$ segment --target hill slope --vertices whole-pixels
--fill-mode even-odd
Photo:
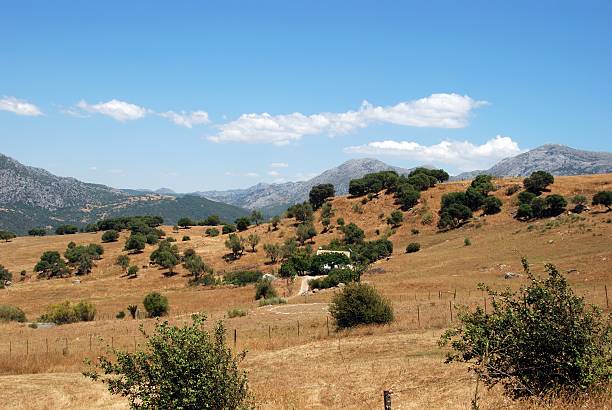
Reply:
[[[485,173],[496,176],[526,176],[537,170],[544,170],[554,175],[562,176],[612,173],[612,153],[578,150],[567,146],[552,144],[547,144],[513,157],[504,159],[489,169],[463,173],[451,178],[455,180],[470,179],[479,174]]]
[[[389,165],[376,159],[364,158],[366,159],[353,159],[345,162],[337,167],[328,170],[310,180],[297,182],[290,182],[278,184],[269,184],[261,183],[248,188],[224,191],[215,191],[197,192],[197,194],[210,199],[219,201],[250,209],[261,209],[270,214],[276,211],[286,209],[287,205],[298,203],[307,199],[310,189],[317,184],[330,183],[334,185],[338,195],[348,194],[348,186],[351,179],[358,178],[368,173],[390,170],[394,170],[401,174],[408,174],[411,170]]]
[[[222,219],[231,220],[248,213],[245,209],[192,195],[187,195],[178,197],[153,193],[126,192],[102,185],[87,183],[75,179],[56,176],[43,169],[26,166],[11,158],[0,154],[0,228],[23,234],[30,228],[37,226],[51,227],[66,223],[82,226],[102,218],[123,215],[150,214],[162,216],[167,223],[174,223],[181,217],[203,218],[212,214],[218,214]]]

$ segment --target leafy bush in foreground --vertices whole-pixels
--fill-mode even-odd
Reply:
[[[132,408],[161,409],[243,409],[252,408],[250,398],[246,373],[237,367],[244,358],[244,352],[235,356],[226,344],[225,329],[222,322],[218,322],[212,331],[204,329],[205,315],[194,315],[192,324],[181,327],[173,326],[166,322],[156,324],[155,330],[151,335],[140,328],[145,340],[144,348],[136,352],[113,350],[114,358],[100,357],[95,365],[88,361],[91,369],[83,374],[93,380],[103,382],[112,394],[126,396]]]
[[[337,328],[346,328],[364,324],[386,324],[392,322],[394,319],[393,309],[390,301],[382,297],[375,288],[367,284],[361,283],[354,283],[346,286],[341,293],[336,294],[333,298],[329,309],[332,316],[335,319]]]
[[[26,321],[26,317],[24,311],[19,308],[14,306],[8,305],[0,305],[0,322],[5,321],[16,321],[22,323]]]
[[[450,345],[451,349],[446,362],[456,361],[472,363],[472,368],[489,387],[501,382],[510,397],[542,396],[552,392],[572,392],[589,389],[609,382],[612,371],[612,327],[609,316],[605,319],[600,310],[592,306],[585,305],[583,298],[575,295],[566,280],[552,264],[546,264],[548,278],[542,279],[531,273],[527,261],[523,259],[524,270],[530,281],[529,285],[516,292],[509,291],[495,292],[481,285],[492,299],[492,312],[487,314],[479,307],[474,311],[465,310],[459,314],[460,324],[445,332],[441,340],[441,345]]]

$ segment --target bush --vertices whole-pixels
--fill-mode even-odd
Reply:
[[[464,246],[471,246],[472,243],[471,242],[470,238],[466,237],[465,239],[464,237]]]
[[[238,368],[245,353],[237,354],[226,346],[225,329],[222,322],[218,322],[210,332],[204,327],[205,315],[194,315],[192,324],[181,327],[173,326],[167,322],[157,323],[152,334],[140,328],[145,340],[145,349],[136,352],[114,351],[115,358],[100,357],[95,366],[90,363],[90,369],[83,374],[95,381],[99,381],[107,385],[111,393],[127,397],[131,408],[171,409],[239,409],[251,407],[246,373]]]
[[[344,267],[350,263],[350,259],[346,255],[342,253],[331,252],[312,256],[310,263],[310,272],[314,275],[319,275],[326,274],[330,271],[334,269]]]
[[[39,227],[41,228],[33,228],[28,231],[28,235],[33,236],[44,236],[48,233],[47,232],[45,228]]]
[[[182,237],[182,241],[185,242],[185,241],[189,241],[191,240],[190,236],[189,236],[186,235]]]
[[[205,234],[211,237],[215,237],[219,235],[219,230],[215,228],[208,228],[205,230]]]
[[[13,276],[11,272],[2,265],[0,265],[0,288],[4,287],[4,282],[13,280]]]
[[[45,251],[42,255],[38,263],[34,266],[34,271],[37,272],[39,277],[43,277],[47,278],[58,277],[64,276],[69,274],[69,273],[64,260],[62,259],[60,254],[56,251]]]
[[[168,299],[164,296],[157,292],[153,292],[146,295],[143,301],[143,304],[147,313],[149,317],[158,317],[166,315],[168,311]]]
[[[265,253],[268,258],[270,258],[270,262],[272,263],[276,263],[278,259],[282,256],[282,250],[280,245],[278,244],[264,244],[263,247]]]
[[[236,226],[232,224],[227,224],[222,226],[222,234],[227,234],[231,233],[236,232]]]
[[[141,252],[145,248],[147,241],[147,237],[140,233],[132,233],[126,242],[124,248],[125,251],[136,253]]]
[[[360,277],[359,272],[351,269],[343,268],[345,269],[334,269],[330,271],[328,275],[322,278],[314,279],[309,281],[309,286],[314,289],[325,289],[335,287],[342,283],[347,284],[353,282],[359,281]]]
[[[249,227],[251,223],[251,219],[247,217],[240,217],[235,220],[235,225],[237,230],[241,232],[247,230]]]
[[[343,288],[342,292],[335,295],[332,300],[329,309],[332,316],[335,319],[337,328],[346,328],[364,324],[386,324],[392,322],[394,319],[393,309],[390,302],[379,294],[376,289],[367,284],[359,283],[349,284]]]
[[[420,244],[415,242],[411,243],[409,243],[406,248],[406,253],[411,253],[418,252],[420,249]]]
[[[74,323],[82,321],[94,321],[96,310],[93,304],[85,301],[81,301],[75,304],[69,301],[66,301],[50,306],[44,314],[40,317],[39,321],[54,323],[58,325]]]
[[[393,245],[391,241],[387,239],[379,239],[377,240],[364,242],[356,246],[353,246],[353,251],[352,258],[359,263],[366,264],[372,263],[380,259],[382,259],[391,255],[393,251]]]
[[[258,302],[260,307],[264,306],[273,305],[286,304],[287,300],[283,298],[279,297],[270,297],[272,298],[262,299]]]
[[[517,208],[516,218],[522,220],[527,220],[532,218],[533,216],[533,211],[531,205],[527,204],[522,204]]]
[[[403,213],[402,212],[398,210],[393,210],[387,220],[387,224],[391,225],[393,227],[399,227],[402,223],[404,219]]]
[[[487,196],[484,200],[482,205],[483,213],[486,215],[491,215],[499,213],[501,210],[502,202],[499,198],[492,196]]]
[[[344,235],[344,242],[347,244],[355,244],[363,242],[365,235],[364,231],[355,224],[351,223],[342,228]]]
[[[221,224],[221,221],[219,216],[214,214],[209,216],[203,221],[202,220],[202,225],[209,226],[217,226]]]
[[[120,311],[115,315],[116,319],[124,319],[126,315],[125,312],[126,311]]]
[[[334,186],[331,184],[320,184],[312,187],[309,193],[309,201],[312,206],[315,210],[321,207],[325,202],[329,198],[334,196],[335,194]]]
[[[101,238],[102,242],[106,243],[110,242],[114,242],[118,240],[119,236],[119,235],[118,231],[114,230],[107,230],[109,231],[105,231]]]
[[[22,323],[26,321],[26,316],[24,312],[19,308],[14,306],[8,305],[0,305],[0,322],[14,321]]]
[[[78,227],[77,227],[73,225],[61,225],[56,228],[55,232],[57,235],[61,235],[76,234],[78,231]]]
[[[277,296],[276,290],[273,286],[272,281],[268,279],[262,279],[256,283],[255,296],[255,300],[264,299],[268,299]]]
[[[550,185],[554,183],[554,177],[549,173],[545,171],[535,171],[528,177],[524,179],[523,184],[526,191],[539,195]]]
[[[228,238],[225,242],[225,247],[229,249],[233,258],[237,259],[241,256],[244,250],[244,242],[243,238],[234,233],[230,233]]]
[[[511,196],[517,192],[520,191],[521,187],[521,186],[517,184],[513,184],[506,188],[505,195],[507,196]]]
[[[564,392],[569,393],[585,390],[601,385],[606,388],[612,369],[612,326],[597,308],[585,305],[584,300],[573,292],[567,281],[552,264],[546,264],[547,278],[543,279],[532,274],[527,261],[522,259],[524,270],[530,281],[529,285],[516,292],[510,291],[496,292],[481,284],[481,289],[487,292],[492,299],[492,309],[486,314],[480,306],[473,311],[465,309],[459,314],[460,323],[455,327],[446,331],[441,340],[441,345],[449,345],[452,349],[447,358],[447,362],[458,361],[472,364],[471,370],[476,371],[488,387],[501,382],[507,394],[514,398]]]
[[[247,315],[247,313],[245,310],[237,308],[233,308],[227,312],[227,316],[228,318],[243,317]]]
[[[139,270],[138,266],[132,265],[127,270],[127,274],[129,278],[136,278]]]
[[[424,225],[431,225],[433,222],[433,216],[431,212],[428,211],[424,213],[423,214],[421,218],[421,224]]]
[[[243,286],[260,281],[263,276],[263,273],[259,271],[249,271],[245,270],[243,271],[229,272],[224,274],[224,283],[231,284],[239,286]]]
[[[601,205],[606,206],[607,209],[610,210],[612,205],[612,191],[600,191],[594,195],[592,201],[592,205],[596,206],[597,205]]]

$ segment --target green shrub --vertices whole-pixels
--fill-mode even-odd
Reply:
[[[256,283],[255,294],[255,300],[263,299],[267,299],[278,296],[271,280],[267,279],[262,279]]]
[[[287,300],[283,298],[279,297],[272,297],[270,298],[264,299],[260,299],[259,304],[260,307],[264,306],[273,305],[286,304]]]
[[[223,280],[225,283],[239,286],[243,286],[260,281],[263,276],[263,273],[259,271],[238,271],[225,273]]]
[[[116,319],[124,319],[126,315],[125,312],[126,311],[120,311],[115,315]]]
[[[487,215],[491,215],[499,213],[501,210],[502,205],[502,201],[496,197],[492,196],[487,196],[484,200],[482,205],[483,213]]]
[[[205,234],[211,237],[215,237],[219,235],[220,232],[219,231],[217,228],[208,228],[205,230]]]
[[[76,304],[69,301],[64,301],[64,302],[56,304],[50,306],[44,314],[40,317],[39,321],[53,323],[60,325],[74,323],[82,321],[93,321],[95,317],[96,311],[95,307],[90,302],[82,301]]]
[[[470,246],[472,244],[470,238],[466,237],[464,239],[464,246]]]
[[[523,184],[526,191],[539,195],[550,185],[554,183],[554,177],[549,173],[545,171],[535,171],[528,177],[524,179]]]
[[[359,281],[360,277],[360,273],[354,270],[344,268],[346,269],[334,269],[330,271],[328,275],[322,278],[314,279],[309,281],[309,286],[313,289],[325,289],[335,287],[342,283],[347,284],[355,281]]]
[[[351,223],[342,228],[344,236],[344,242],[347,244],[355,244],[363,242],[365,235],[364,231],[355,224]]]
[[[424,213],[421,218],[421,224],[424,225],[431,225],[433,222],[433,216],[431,212],[428,211]]]
[[[136,319],[137,312],[138,308],[137,305],[128,305],[127,309],[130,314],[130,316],[133,318],[131,319]]]
[[[186,235],[182,237],[182,241],[184,242],[185,241],[189,241],[191,240],[190,236],[189,236]]]
[[[381,259],[388,257],[393,253],[393,244],[390,240],[383,238],[372,241],[367,241],[355,246],[351,247],[353,251],[352,258],[356,261],[363,264],[369,264]]]
[[[55,232],[57,235],[61,235],[76,234],[78,231],[78,227],[77,227],[73,225],[61,225],[56,228]]]
[[[157,292],[153,292],[146,295],[143,301],[143,304],[147,313],[149,317],[158,317],[166,315],[168,311],[168,299],[164,296]]]
[[[84,373],[87,377],[105,384],[111,393],[126,397],[132,408],[163,409],[243,409],[251,407],[246,373],[238,368],[246,353],[236,354],[226,344],[225,329],[222,322],[218,322],[210,332],[204,326],[205,316],[194,315],[192,324],[181,327],[173,326],[167,322],[157,323],[153,333],[140,329],[144,337],[144,348],[135,352],[121,351],[114,351],[115,358],[100,357],[94,366],[90,361],[90,369]]]
[[[227,234],[231,233],[236,232],[236,226],[232,224],[227,224],[222,226],[222,234]]]
[[[600,191],[593,196],[592,203],[593,206],[600,205],[605,206],[608,210],[612,209],[611,207],[612,205],[612,191]]]
[[[514,184],[507,187],[505,193],[506,196],[511,196],[517,192],[520,191],[521,187],[519,184]]]
[[[393,309],[390,301],[382,297],[375,288],[367,284],[361,283],[352,283],[344,287],[342,291],[334,296],[331,302],[329,309],[332,316],[335,319],[337,328],[346,328],[364,324],[386,324],[392,322],[394,319]]]
[[[411,253],[418,252],[420,249],[420,244],[415,242],[411,243],[409,243],[406,248],[406,253]]]
[[[328,272],[336,267],[342,267],[349,264],[350,260],[345,254],[341,253],[324,253],[312,256],[310,264],[310,273],[314,275],[318,275],[327,274]],[[325,268],[327,264],[329,268]]]
[[[24,312],[19,308],[14,306],[8,305],[0,305],[0,322],[15,321],[22,323],[26,321],[26,316]]]
[[[0,288],[4,287],[4,286],[5,281],[11,281],[13,280],[13,276],[11,272],[2,265],[0,265]]]
[[[46,228],[40,227],[36,227],[38,228],[33,228],[28,231],[28,235],[33,236],[44,236],[48,233],[47,232]]]
[[[532,274],[527,261],[522,259],[524,271],[530,282],[527,286],[515,292],[508,289],[502,292],[496,292],[481,284],[481,289],[487,292],[492,301],[488,314],[480,306],[473,310],[463,309],[459,315],[459,324],[445,332],[441,340],[441,345],[450,345],[452,351],[448,353],[447,361],[469,362],[488,387],[501,382],[507,394],[514,398],[529,396],[543,396],[553,393],[572,393],[601,386],[605,389],[609,382],[612,369],[612,325],[597,307],[585,305],[584,298],[577,296],[559,271],[551,264],[546,265],[548,277],[544,279]]]
[[[119,236],[119,233],[115,230],[107,230],[109,231],[105,231],[101,238],[102,242],[106,243],[110,242],[114,242],[118,240]]]
[[[128,268],[127,273],[128,277],[133,278],[137,277],[138,272],[139,270],[138,266],[133,265]]]
[[[227,312],[227,316],[228,318],[243,317],[247,315],[247,311],[239,308],[233,308]]]
[[[251,223],[251,219],[248,217],[240,217],[235,220],[235,224],[238,231],[244,231],[248,229]]]

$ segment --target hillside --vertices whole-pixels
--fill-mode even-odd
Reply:
[[[527,176],[538,170],[544,170],[556,176],[573,175],[603,174],[612,172],[612,153],[579,150],[566,146],[554,144],[547,144],[510,158],[506,158],[487,170],[475,171],[463,173],[453,177],[454,180],[466,180],[483,173],[496,176]]]
[[[317,184],[329,183],[333,184],[338,195],[344,195],[348,193],[348,186],[351,179],[359,178],[368,173],[390,170],[394,170],[401,174],[408,174],[411,170],[390,165],[375,159],[366,158],[349,160],[338,166],[328,170],[317,176],[306,181],[271,184],[261,183],[245,189],[222,191],[212,191],[196,192],[202,196],[214,200],[223,202],[250,209],[259,209],[269,214],[276,214],[285,209],[290,205],[307,200],[310,189]]]
[[[449,312],[458,305],[483,306],[484,300],[476,285],[482,281],[498,289],[525,285],[527,278],[504,279],[507,272],[521,272],[520,256],[526,256],[539,274],[546,262],[555,263],[581,296],[605,309],[604,284],[610,288],[612,215],[597,207],[578,215],[568,215],[522,223],[514,219],[517,194],[507,196],[504,189],[520,181],[512,178],[495,180],[498,188],[493,194],[503,201],[502,212],[492,216],[478,216],[459,229],[439,233],[435,227],[441,195],[466,189],[468,182],[443,183],[423,193],[420,204],[404,214],[404,222],[390,238],[394,246],[392,257],[374,263],[362,277],[392,301],[397,319],[392,325],[336,332],[328,321],[327,306],[336,289],[298,296],[300,277],[294,284],[278,278],[274,283],[279,294],[288,297],[287,305],[258,307],[252,286],[189,287],[182,266],[176,275],[166,278],[163,270],[147,265],[153,246],[148,246],[143,253],[129,257],[141,269],[137,279],[128,280],[114,263],[128,234],[124,231],[119,242],[104,244],[105,253],[92,274],[75,279],[37,280],[29,273],[44,250],[64,250],[70,241],[82,244],[100,242],[100,232],[40,238],[22,237],[0,245],[0,263],[16,274],[25,269],[30,277],[0,292],[0,303],[21,306],[29,318],[37,318],[48,305],[61,301],[85,299],[95,304],[99,315],[95,322],[35,329],[19,324],[0,324],[5,339],[13,341],[10,355],[6,342],[0,346],[0,380],[6,384],[6,395],[48,397],[50,407],[79,408],[86,393],[101,407],[125,408],[125,402],[82,379],[82,359],[99,354],[107,343],[129,350],[142,341],[137,329],[141,324],[149,331],[156,322],[152,319],[115,319],[115,315],[129,304],[140,304],[149,291],[160,291],[170,299],[170,323],[184,323],[192,312],[205,311],[212,321],[223,319],[230,335],[236,329],[237,349],[249,350],[244,365],[258,405],[263,409],[358,408],[379,408],[382,389],[392,389],[394,405],[400,408],[424,408],[467,409],[474,392],[474,380],[463,364],[444,365],[444,351],[437,346],[438,337],[451,321]],[[281,243],[296,232],[295,219],[283,219],[277,231],[264,224],[253,226],[239,235],[258,234],[261,240],[256,252],[247,252],[237,261],[224,260],[226,235],[207,237],[203,226],[172,232],[171,226],[163,227],[169,236],[176,238],[181,252],[192,247],[218,274],[245,268],[277,273],[280,264],[270,264],[261,247],[266,243]],[[397,208],[391,196],[382,194],[362,204],[362,198],[337,197],[333,199],[334,220],[341,217],[362,227],[368,240],[376,239],[388,228],[384,218]],[[590,198],[600,189],[612,190],[612,174],[556,178],[550,192],[568,197],[579,193]],[[508,402],[497,388],[482,391],[481,408],[568,409],[563,403],[554,406]],[[315,249],[343,235],[337,228],[323,234],[319,214],[315,215],[317,234],[311,246]],[[606,408],[609,399],[595,397],[584,408]],[[229,319],[226,311],[237,307],[246,310],[247,316]],[[421,251],[409,255],[404,251],[409,242],[420,242]],[[421,221],[425,211],[434,214],[432,224],[424,225]],[[185,234],[192,238],[187,243],[180,240]],[[463,244],[466,237],[471,239],[471,247]]]
[[[174,224],[182,215],[198,219],[202,219],[215,213],[225,220],[232,221],[237,217],[246,215],[247,211],[241,208],[196,196],[183,196],[168,195],[168,189],[153,193],[134,191],[127,192],[102,185],[87,183],[72,178],[58,177],[42,169],[26,166],[7,156],[0,155],[0,229],[10,230],[18,234],[24,234],[32,227],[52,227],[66,223],[83,226],[103,218],[125,215],[152,214],[162,216],[167,223]]]

